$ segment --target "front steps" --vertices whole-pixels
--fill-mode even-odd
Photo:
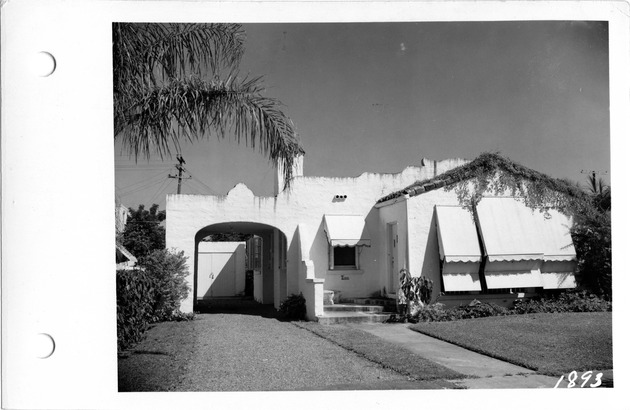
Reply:
[[[324,314],[318,317],[318,323],[325,325],[329,325],[349,323],[381,323],[390,317],[396,306],[394,300],[391,301],[386,299],[373,299],[363,298],[361,299],[354,299],[341,304],[324,305]]]

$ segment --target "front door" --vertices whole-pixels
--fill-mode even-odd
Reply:
[[[398,244],[397,223],[389,223],[387,226],[387,232],[388,244],[387,248],[388,256],[387,254],[388,268],[388,293],[396,293],[399,287],[398,272]]]

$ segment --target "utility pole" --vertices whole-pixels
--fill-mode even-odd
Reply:
[[[177,178],[178,180],[177,194],[181,194],[181,192],[182,174],[184,170],[183,165],[185,162],[183,158],[179,153],[176,157],[179,163],[179,164],[175,165],[175,166],[178,171],[178,175],[168,175],[169,178]]]

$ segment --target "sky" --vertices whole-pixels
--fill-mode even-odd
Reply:
[[[497,152],[521,164],[557,178],[566,178],[586,184],[586,172],[596,171],[606,182],[610,181],[610,159],[608,29],[606,22],[444,22],[243,24],[248,39],[240,69],[241,75],[263,76],[267,95],[283,102],[282,110],[292,119],[305,150],[304,176],[357,176],[364,172],[395,173],[410,165],[419,165],[422,159],[474,158],[483,152]],[[244,182],[257,196],[273,196],[274,171],[272,164],[258,151],[227,139],[220,141],[214,136],[182,145],[182,155],[192,178],[183,181],[182,193],[225,195],[238,182]],[[156,203],[164,210],[166,194],[176,192],[175,168],[176,158],[161,160],[158,156],[136,162],[127,155],[125,148],[116,142],[116,191],[123,204],[131,208]]]

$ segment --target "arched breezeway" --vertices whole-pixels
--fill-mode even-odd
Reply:
[[[226,303],[226,299],[239,297],[252,299],[259,303],[277,307],[287,297],[287,236],[275,226],[254,222],[231,221],[212,224],[197,231],[194,240],[195,245],[194,258],[194,278],[192,292],[195,310],[213,303]],[[216,239],[221,233],[223,237],[239,238],[228,242],[208,241],[208,238]]]

